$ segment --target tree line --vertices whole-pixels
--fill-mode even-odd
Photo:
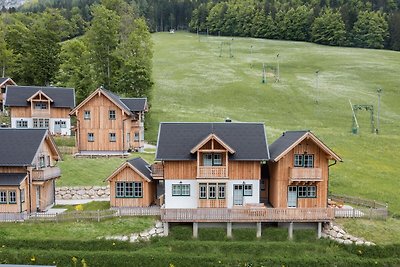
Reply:
[[[218,2],[212,1],[200,3],[193,13],[189,24],[191,32],[207,32],[214,35],[237,36],[287,40],[308,41],[326,45],[363,47],[364,48],[383,48],[395,50],[400,50],[400,0],[289,0],[227,0]]]
[[[33,12],[1,12],[0,23],[0,60],[2,76],[8,76],[21,85],[35,85],[42,86],[49,85],[71,87],[75,88],[78,103],[84,99],[92,91],[100,86],[128,97],[149,97],[152,85],[152,42],[149,30],[145,19],[141,17],[136,6],[123,0],[74,0],[56,1],[48,0],[48,2],[72,3],[69,9],[55,7],[48,4]],[[23,6],[22,9],[30,7]]]

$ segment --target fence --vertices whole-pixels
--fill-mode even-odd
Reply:
[[[78,151],[76,147],[64,146],[59,146],[58,148],[61,154],[70,154],[72,155],[77,153]]]
[[[27,213],[0,213],[0,221],[3,222],[14,222],[23,221],[30,217],[29,216]]]
[[[351,204],[357,207],[347,207],[345,206],[341,208],[335,208],[335,218],[360,218],[377,219],[381,219],[386,220],[388,216],[388,205],[372,200],[363,199],[358,197],[354,197],[342,195],[330,195],[330,198],[334,201],[338,203],[346,203]]]
[[[160,207],[156,206],[152,206],[148,207],[114,207],[110,209],[116,211],[116,216],[160,216]]]
[[[77,221],[95,221],[99,222],[102,220],[115,217],[117,212],[114,210],[99,210],[95,211],[77,211],[63,212],[58,214],[40,213],[34,213],[30,214],[28,220],[33,221],[50,221],[54,222]]]

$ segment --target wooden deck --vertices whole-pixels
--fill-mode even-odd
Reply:
[[[197,172],[197,178],[228,178],[227,171],[227,167],[225,166],[199,166]]]
[[[45,181],[51,179],[56,178],[61,176],[61,171],[59,167],[46,167],[46,168],[35,170],[33,170],[32,175],[32,179],[35,181]]]
[[[242,207],[244,208],[234,208],[230,209],[220,208],[209,208],[187,209],[169,209],[161,208],[161,220],[165,222],[325,222],[333,220],[335,215],[334,213],[334,209],[330,208],[260,208],[256,207],[252,208]]]
[[[299,181],[322,181],[322,169],[320,168],[299,168],[295,167],[297,168],[289,168],[289,176],[292,182]]]

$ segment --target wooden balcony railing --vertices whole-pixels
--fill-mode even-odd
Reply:
[[[299,168],[295,167],[297,168],[289,168],[289,176],[292,182],[297,181],[322,181],[322,169],[320,168]]]
[[[45,118],[49,118],[50,116],[50,110],[48,109],[40,110],[42,109],[32,109],[32,113],[31,117]]]
[[[209,208],[187,209],[171,209],[161,208],[161,220],[167,222],[320,222],[329,221],[334,219],[334,208],[253,208],[248,208],[244,207],[242,208],[234,208],[230,209],[220,208]]]
[[[51,179],[56,178],[61,176],[61,171],[59,167],[46,167],[46,168],[35,170],[32,171],[32,179],[36,181],[45,181]]]
[[[153,178],[154,177],[158,177],[162,178],[164,175],[164,169],[162,164],[160,163],[155,163],[151,165],[151,170]]]
[[[228,178],[227,166],[200,166],[198,167],[197,178]]]

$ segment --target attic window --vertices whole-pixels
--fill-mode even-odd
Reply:
[[[47,109],[47,103],[45,102],[36,102],[35,105],[35,107],[34,107],[36,110],[40,110]]]
[[[116,118],[116,111],[114,110],[109,110],[109,119],[111,120],[115,120]]]

